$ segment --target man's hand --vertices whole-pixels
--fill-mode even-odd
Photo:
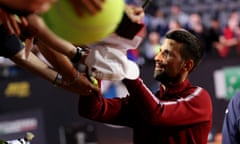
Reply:
[[[73,81],[75,82],[69,85],[67,83],[65,86],[63,82],[63,85],[59,85],[65,89],[77,94],[78,94],[82,96],[86,96],[95,95],[99,92],[99,88],[95,85],[88,79],[86,74],[84,73],[79,73],[79,75],[78,79],[75,80],[77,81]]]
[[[21,26],[26,27],[28,23],[27,24],[27,20],[23,17],[18,17],[15,15],[5,11],[5,10],[0,8],[0,19],[1,23],[5,26],[9,33],[9,35],[10,35],[14,34],[19,36],[21,34],[21,30],[20,25],[23,25]]]
[[[127,5],[126,4],[125,11],[128,16],[132,21],[133,22],[137,23],[141,23],[141,22],[143,19],[145,15],[144,13],[144,9],[141,7],[139,7]]]
[[[53,50],[48,47],[43,43],[40,41],[39,40],[38,45],[40,50],[43,55],[54,68],[54,69],[58,71],[62,77],[62,78],[58,79],[62,82],[58,83],[56,83],[56,80],[54,80],[53,84],[57,84],[57,85],[67,90],[80,95],[83,96],[87,96],[96,94],[99,90],[99,88],[94,85],[89,79],[86,73],[82,73],[77,71],[67,57]]]
[[[89,13],[94,15],[95,14],[102,10],[102,6],[105,0],[69,0],[72,5],[74,9],[77,14],[77,15],[81,16],[83,15],[83,11],[85,11],[89,12]]]

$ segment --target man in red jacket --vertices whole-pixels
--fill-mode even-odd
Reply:
[[[140,78],[134,80],[124,79],[123,82],[128,90],[129,95],[123,98],[115,98],[109,99],[103,98],[101,94],[93,94],[90,96],[80,96],[79,101],[79,114],[82,116],[95,121],[117,125],[127,126],[133,128],[134,134],[134,144],[207,144],[208,135],[212,125],[212,106],[211,99],[208,92],[204,88],[197,86],[193,86],[189,81],[188,76],[200,62],[203,54],[203,51],[197,38],[185,30],[180,29],[168,32],[160,51],[155,58],[156,65],[154,71],[154,78],[161,82],[158,91],[154,94],[149,90]]]

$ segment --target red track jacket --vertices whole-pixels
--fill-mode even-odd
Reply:
[[[187,79],[183,83],[166,88],[164,92],[160,84],[160,90],[154,95],[144,84],[140,78],[136,80],[125,80],[123,81],[129,91],[129,95],[125,98],[104,99],[100,96],[80,96],[79,101],[79,114],[84,117],[97,121],[112,124],[126,126],[133,128],[134,136],[134,144],[207,144],[208,135],[212,125],[212,106],[211,99],[207,91],[200,87],[192,86]]]

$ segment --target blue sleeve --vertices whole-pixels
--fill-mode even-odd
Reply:
[[[222,134],[222,144],[239,144],[240,142],[240,93],[237,93],[230,101],[226,110],[226,112],[223,125]]]
[[[0,56],[7,57],[5,58],[10,58],[16,54],[17,53],[24,48],[24,47],[20,39],[15,35],[9,35],[6,29],[3,25],[0,25]]]

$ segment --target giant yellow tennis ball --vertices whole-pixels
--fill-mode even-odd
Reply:
[[[58,0],[58,2],[54,4],[50,10],[42,15],[44,20],[49,28],[56,34],[64,39],[69,41],[76,45],[89,44],[102,40],[115,30],[122,18],[124,11],[124,7],[125,3],[124,0],[106,0],[103,4],[103,9],[98,14],[92,15],[85,11],[83,16],[78,16],[75,12],[72,5],[68,1],[70,0]],[[81,9],[81,6],[78,7]]]

